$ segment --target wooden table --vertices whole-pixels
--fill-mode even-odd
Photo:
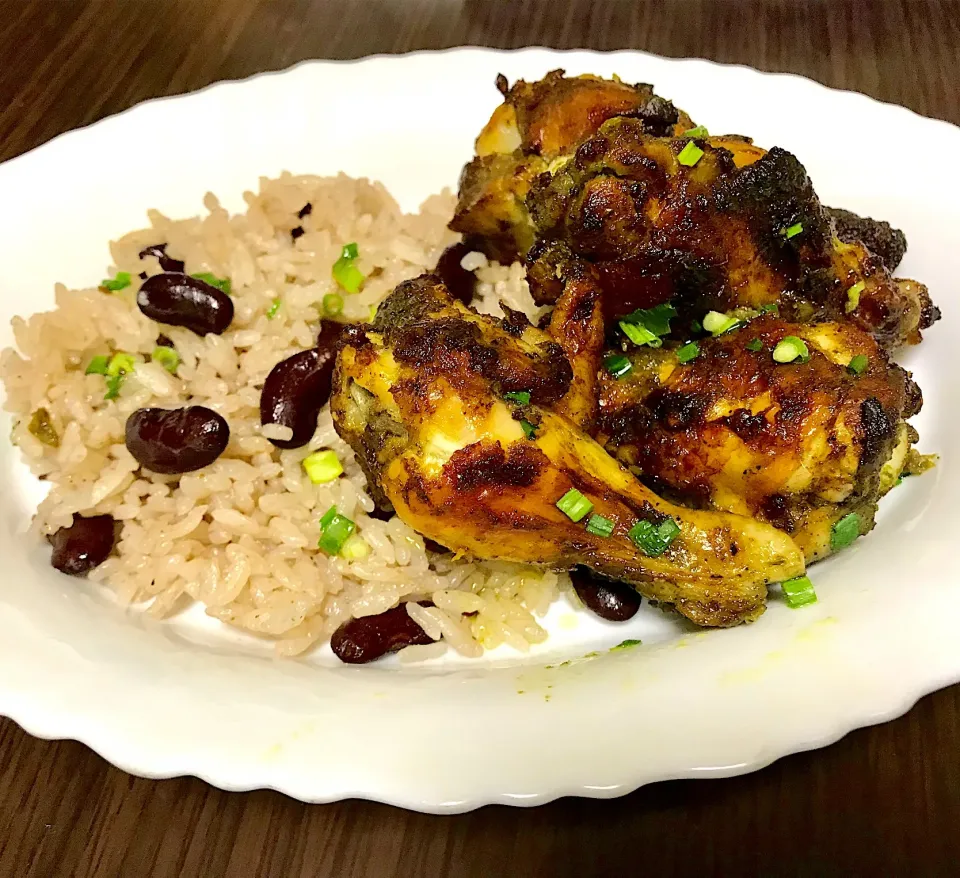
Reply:
[[[272,792],[227,794],[193,779],[150,781],[128,777],[78,743],[34,741],[10,721],[0,720],[0,876],[373,876],[527,876],[659,874],[664,875],[956,875],[960,864],[960,686],[926,698],[905,717],[881,727],[856,732],[826,750],[793,756],[751,776],[721,781],[663,783],[615,801],[565,800],[528,811],[494,807],[447,819],[361,802],[309,807]],[[218,79],[240,77],[314,57],[341,58],[461,44],[642,49],[670,56],[697,56],[806,75],[960,124],[960,3],[943,0],[702,0],[595,2],[563,0],[359,0],[3,0],[0,9],[0,159],[10,158],[60,133],[153,97],[196,89]],[[838,132],[838,150],[871,132]]]

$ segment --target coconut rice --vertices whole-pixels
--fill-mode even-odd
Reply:
[[[273,641],[280,655],[296,655],[325,640],[346,619],[377,614],[410,599],[430,599],[434,607],[407,603],[408,613],[436,643],[404,649],[401,660],[427,659],[450,647],[469,657],[505,643],[521,651],[547,637],[538,620],[569,582],[567,576],[505,562],[470,562],[427,550],[421,537],[395,517],[386,522],[370,516],[375,507],[350,448],[335,434],[328,406],[322,410],[313,439],[299,450],[276,449],[260,424],[259,403],[263,382],[275,363],[314,345],[324,294],[339,292],[330,271],[345,242],[358,243],[358,266],[367,279],[360,293],[345,296],[341,320],[362,321],[399,282],[432,269],[443,249],[458,238],[446,228],[455,201],[448,191],[428,199],[417,214],[404,214],[384,186],[364,180],[285,175],[260,181],[259,193],[245,193],[247,211],[231,216],[210,193],[204,200],[207,216],[175,221],[150,210],[150,225],[111,244],[111,275],[128,271],[134,283],[119,292],[56,287],[56,310],[13,321],[16,346],[0,355],[0,370],[15,423],[11,436],[35,475],[49,482],[50,492],[39,508],[32,528],[42,537],[72,523],[73,514],[109,514],[123,525],[114,554],[88,576],[114,590],[121,602],[143,604],[150,615],[167,618],[196,600],[212,618]],[[220,459],[202,470],[173,477],[142,470],[124,445],[124,425],[129,414],[142,407],[174,408],[189,403],[212,408],[230,423],[230,443]],[[235,316],[226,333],[203,336],[148,320],[136,306],[137,276],[161,271],[157,258],[137,256],[144,247],[166,242],[169,256],[185,261],[187,273],[208,272],[231,281]],[[470,253],[462,264],[478,276],[477,303],[481,311],[498,314],[501,300],[536,317],[521,265],[502,266]],[[114,401],[104,399],[104,375],[84,373],[92,357],[120,351],[150,356],[161,334],[170,339],[182,359],[174,375],[154,361],[138,362]],[[321,516],[333,505],[358,524],[347,557],[329,557],[317,548]],[[345,470],[336,481],[313,485],[302,468],[303,458],[320,449],[335,450]],[[40,408],[47,410],[59,443],[57,448],[39,441],[28,426]]]

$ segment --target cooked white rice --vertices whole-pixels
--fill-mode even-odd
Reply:
[[[399,282],[433,267],[440,252],[457,238],[446,227],[454,202],[449,192],[428,199],[417,214],[404,214],[383,186],[367,180],[286,175],[260,181],[260,193],[246,193],[247,212],[230,216],[211,193],[205,197],[206,216],[176,221],[150,210],[148,229],[132,232],[111,245],[111,274],[128,271],[135,283],[117,293],[56,287],[56,310],[13,322],[17,348],[3,351],[0,369],[16,424],[12,436],[33,472],[51,484],[33,525],[40,536],[72,523],[73,514],[109,514],[124,524],[114,555],[89,575],[114,590],[123,602],[143,603],[149,613],[163,618],[198,600],[215,619],[273,640],[280,655],[295,655],[326,639],[345,619],[380,613],[406,600],[430,598],[433,608],[407,604],[408,612],[437,644],[403,650],[403,661],[429,659],[450,646],[468,657],[505,643],[524,651],[547,636],[539,621],[568,578],[517,564],[466,562],[426,551],[422,538],[395,517],[385,522],[368,516],[374,506],[351,450],[336,436],[328,408],[321,412],[313,440],[301,449],[280,451],[267,440],[273,433],[259,424],[259,396],[264,379],[277,362],[314,344],[323,295],[337,291],[330,269],[345,242],[358,242],[358,265],[368,279],[360,293],[345,296],[344,319],[361,320]],[[215,463],[197,472],[168,477],[141,470],[123,443],[127,415],[144,406],[173,408],[189,403],[213,408],[230,422],[230,446]],[[160,272],[157,259],[137,257],[142,247],[167,242],[169,256],[186,261],[186,271],[231,278],[235,317],[225,334],[203,336],[148,320],[136,306],[137,274]],[[160,333],[170,337],[183,361],[173,376],[156,362],[139,362],[114,401],[104,400],[104,376],[83,374],[92,356],[121,351],[150,355]],[[534,314],[522,267],[491,264],[480,254],[468,254],[463,265],[477,272],[480,310],[497,313],[499,299]],[[318,551],[319,517],[332,505],[357,522],[353,561]],[[335,449],[346,471],[337,481],[314,486],[300,464],[309,453]],[[46,408],[61,441],[56,449],[39,441],[28,428],[33,412]],[[276,299],[282,303],[273,320],[265,315]],[[308,202],[313,211],[301,221],[296,214]],[[290,229],[300,225],[305,233],[294,242]]]

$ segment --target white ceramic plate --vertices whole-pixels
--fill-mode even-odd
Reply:
[[[456,180],[477,132],[498,101],[494,76],[537,78],[555,67],[651,82],[714,132],[749,133],[762,145],[783,145],[804,161],[824,202],[887,219],[906,230],[911,246],[900,273],[926,281],[945,318],[906,359],[925,391],[921,448],[944,455],[936,471],[903,484],[885,503],[875,532],[835,559],[813,568],[820,603],[794,612],[775,602],[757,624],[727,631],[695,632],[649,608],[624,627],[593,621],[560,606],[551,615],[551,642],[528,656],[502,651],[482,660],[402,669],[396,665],[344,667],[322,651],[306,662],[278,661],[257,645],[191,613],[168,624],[151,623],[114,605],[91,585],[53,572],[44,549],[23,538],[38,488],[5,443],[0,452],[0,709],[37,736],[78,738],[124,769],[147,777],[194,774],[228,790],[270,786],[309,802],[361,796],[428,811],[459,811],[494,802],[530,805],[568,794],[612,797],[659,778],[724,776],[755,769],[786,753],[824,745],[853,728],[897,716],[928,691],[960,679],[960,594],[953,499],[959,496],[958,371],[950,360],[960,262],[960,179],[950,158],[960,154],[960,130],[854,94],[831,91],[802,78],[631,53],[466,50],[313,64],[142,106],[66,136],[0,167],[0,321],[6,346],[10,316],[50,307],[54,281],[76,286],[98,281],[109,261],[106,241],[142,224],[147,206],[174,216],[196,214],[207,189],[239,208],[243,190],[280,171],[366,175],[382,179],[407,207]],[[607,651],[624,638],[642,638],[643,647]]]

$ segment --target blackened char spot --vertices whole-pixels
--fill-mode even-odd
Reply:
[[[670,135],[679,118],[679,114],[672,102],[657,95],[652,95],[644,104],[631,111],[623,113],[622,115],[636,117],[642,121],[645,133],[655,136],[662,137]]]
[[[784,496],[775,494],[766,498],[762,506],[762,511],[768,522],[775,527],[788,533],[792,533],[795,527],[795,520]]]
[[[499,443],[492,445],[476,443],[454,453],[445,467],[445,472],[452,481],[458,491],[469,491],[490,487],[494,488],[511,487],[529,487],[536,481],[539,475],[549,464],[544,454],[533,446],[522,444],[511,446],[508,455]]]
[[[297,216],[300,220],[311,214],[312,210],[312,203],[308,202],[298,211]]]
[[[768,426],[766,418],[761,414],[754,415],[747,409],[737,409],[726,418],[726,422],[730,429],[740,438],[746,442],[757,438],[764,433]]]
[[[874,397],[870,397],[861,404],[860,417],[861,422],[862,444],[860,459],[860,467],[871,466],[879,463],[895,433],[895,425],[883,408],[879,400]]]
[[[694,425],[702,422],[708,401],[705,396],[699,396],[677,391],[659,389],[654,391],[648,396],[646,404],[656,420],[664,427],[671,430],[684,430]]]
[[[505,314],[502,320],[503,328],[510,334],[517,337],[522,336],[523,332],[531,325],[529,320],[524,312],[510,308],[505,303],[501,303],[501,308]]]

